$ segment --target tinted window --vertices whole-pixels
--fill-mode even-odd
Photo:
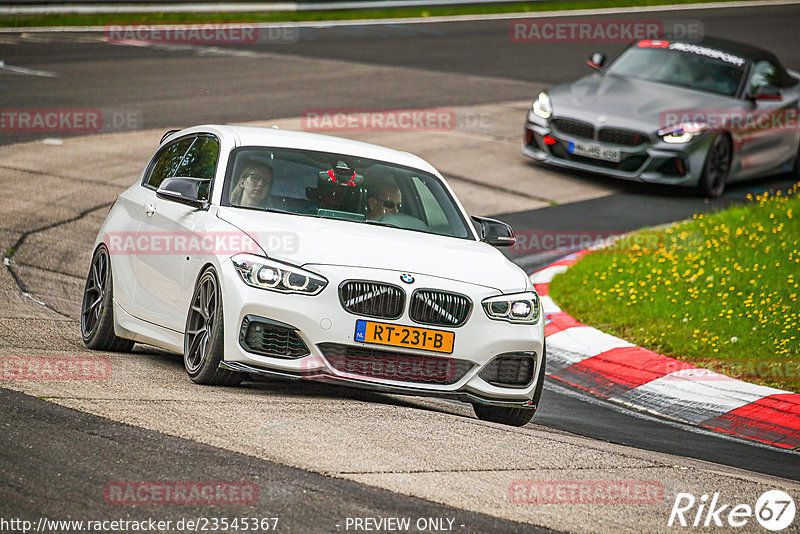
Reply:
[[[150,173],[146,183],[149,186],[157,189],[161,184],[165,178],[174,176],[183,159],[184,156],[194,140],[194,137],[188,137],[174,142],[162,148],[157,154],[152,165]]]
[[[208,179],[213,180],[216,170],[219,153],[219,142],[215,137],[209,136],[198,136],[186,152],[174,176],[181,176]]]
[[[344,220],[359,223],[380,225],[447,236],[467,238],[472,237],[459,209],[439,178],[423,171],[386,162],[338,154],[302,150],[260,148],[237,148],[230,160],[222,204],[250,209],[277,210],[298,215]]]
[[[734,97],[743,79],[745,59],[721,51],[701,46],[673,43],[667,48],[644,46],[640,45],[629,48],[608,68],[607,73],[618,76],[635,78]]]

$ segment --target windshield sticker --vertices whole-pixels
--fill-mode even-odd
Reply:
[[[736,66],[744,66],[746,59],[718,50],[697,45],[682,43],[671,43],[668,48],[669,49],[700,55],[714,59],[717,59]]]

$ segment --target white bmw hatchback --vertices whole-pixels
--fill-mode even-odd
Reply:
[[[478,418],[513,425],[527,424],[540,401],[545,371],[544,321],[539,299],[527,275],[494,248],[515,242],[510,226],[477,216],[470,219],[441,175],[429,164],[413,155],[359,142],[307,133],[249,127],[200,126],[168,133],[136,182],[118,197],[97,237],[83,298],[81,327],[84,341],[91,349],[125,351],[139,341],[183,354],[188,376],[198,384],[232,385],[255,373],[321,379],[393,393],[445,397],[472,403]]]

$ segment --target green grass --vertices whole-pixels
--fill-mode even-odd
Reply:
[[[800,393],[800,199],[798,182],[787,195],[758,196],[748,203],[709,215],[698,215],[693,219],[663,230],[646,230],[624,239],[607,249],[589,254],[563,274],[556,277],[550,286],[550,293],[558,305],[580,321],[654,351],[745,380]]]
[[[580,9],[687,4],[727,1],[723,0],[575,0],[558,2],[522,2],[503,4],[485,4],[439,7],[434,6],[409,8],[362,10],[342,10],[287,12],[215,13],[157,13],[135,14],[14,16],[0,16],[0,27],[77,26],[101,26],[111,23],[188,23],[237,22],[247,23],[270,22],[343,20],[362,19],[420,17],[480,14],[536,12],[545,11],[559,11]]]

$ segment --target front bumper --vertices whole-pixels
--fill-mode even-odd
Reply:
[[[316,296],[278,293],[251,287],[243,283],[228,259],[221,266],[225,329],[225,356],[221,366],[236,371],[339,383],[383,392],[449,398],[466,402],[514,407],[535,408],[531,401],[542,362],[544,331],[543,315],[533,326],[490,320],[480,306],[483,299],[501,294],[493,289],[414,273],[416,284],[408,286],[407,296],[415,288],[430,288],[468,295],[473,302],[472,312],[464,324],[456,328],[417,324],[408,317],[408,305],[397,320],[371,318],[353,314],[345,310],[339,300],[338,287],[345,280],[369,280],[397,285],[401,272],[372,269],[314,265],[305,267],[325,277],[329,282],[326,288]],[[335,364],[327,345],[390,352],[410,360],[424,357],[426,362],[437,361],[470,369],[449,383],[435,383],[416,380],[390,379],[350,372]],[[455,336],[453,352],[448,354],[364,343],[354,340],[356,321],[360,319],[453,332]],[[240,329],[246,317],[257,317],[291,326],[308,349],[308,354],[297,358],[277,357],[255,353],[244,346],[240,336]],[[524,386],[505,387],[489,383],[478,375],[498,355],[521,352],[536,354],[531,382]]]
[[[649,143],[633,146],[617,145],[567,134],[556,129],[551,123],[551,119],[542,119],[529,110],[524,130],[522,151],[524,155],[541,162],[560,167],[596,173],[631,181],[684,186],[697,186],[701,177],[707,151],[713,139],[711,135],[702,135],[685,144],[677,145],[651,139]],[[598,159],[570,154],[568,148],[570,142],[598,144],[619,150],[621,154],[620,162],[608,162]],[[556,141],[549,145],[543,140],[547,135]]]

